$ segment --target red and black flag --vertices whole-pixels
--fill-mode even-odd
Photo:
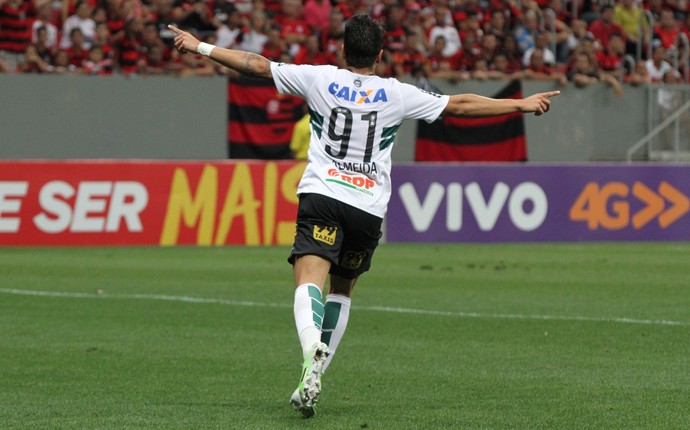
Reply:
[[[520,112],[500,116],[484,118],[447,118],[430,124],[424,121],[418,121],[415,155],[415,161],[462,161],[503,162],[526,161],[527,157],[524,121]],[[522,98],[521,81],[513,80],[497,93],[493,98],[509,98],[518,99]]]
[[[293,158],[289,147],[294,125],[304,114],[302,107],[304,103],[302,99],[289,95],[279,94],[272,80],[258,80],[241,77],[229,79],[228,88],[228,142],[230,159],[288,159]]]

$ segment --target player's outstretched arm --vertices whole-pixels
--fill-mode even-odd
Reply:
[[[260,55],[240,50],[233,50],[222,48],[207,44],[202,43],[189,33],[181,30],[173,25],[168,26],[176,35],[174,42],[175,48],[182,53],[189,52],[203,54],[220,64],[244,75],[272,79],[272,74],[270,65],[271,61]]]
[[[547,112],[550,108],[550,98],[560,94],[560,91],[552,91],[550,92],[538,93],[523,99],[497,99],[485,97],[473,94],[460,94],[451,96],[442,116],[475,117],[484,117],[501,115],[516,112],[531,113],[532,111],[536,115],[541,115]]]

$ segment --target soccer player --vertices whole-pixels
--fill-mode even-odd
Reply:
[[[312,131],[307,166],[297,190],[299,197],[296,237],[288,261],[292,264],[295,284],[294,309],[295,322],[304,357],[302,377],[289,402],[306,417],[312,416],[321,388],[320,376],[328,366],[346,329],[350,311],[352,290],[360,275],[367,271],[381,235],[380,229],[391,193],[391,148],[397,131],[404,119],[423,119],[431,123],[441,116],[485,117],[518,112],[532,112],[539,116],[549,110],[550,100],[558,91],[539,93],[523,99],[494,99],[471,94],[437,95],[397,81],[376,76],[375,70],[382,57],[385,32],[379,23],[363,13],[347,20],[342,50],[347,67],[281,64],[273,62],[257,54],[221,48],[199,41],[191,34],[169,26],[177,35],[174,40],[177,50],[205,55],[222,65],[248,76],[273,79],[278,91],[305,98],[309,111]],[[321,295],[330,273],[329,292],[324,303]]]

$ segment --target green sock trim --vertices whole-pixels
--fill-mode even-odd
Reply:
[[[311,303],[313,320],[317,328],[321,330],[325,312],[324,307],[322,300],[321,291],[314,285],[309,285],[308,288],[309,295],[311,299]]]
[[[330,341],[332,334],[336,327],[339,319],[341,307],[341,303],[335,302],[326,302],[325,307],[325,311],[321,339],[322,342],[330,346]]]

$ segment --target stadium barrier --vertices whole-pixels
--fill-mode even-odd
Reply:
[[[0,162],[0,246],[95,245],[290,245],[293,238],[297,201],[295,190],[306,164],[292,161],[269,162],[257,161],[16,161]],[[384,237],[390,242],[646,241],[690,241],[690,199],[689,166],[636,164],[528,165],[521,164],[396,164],[393,168],[394,181]]]

